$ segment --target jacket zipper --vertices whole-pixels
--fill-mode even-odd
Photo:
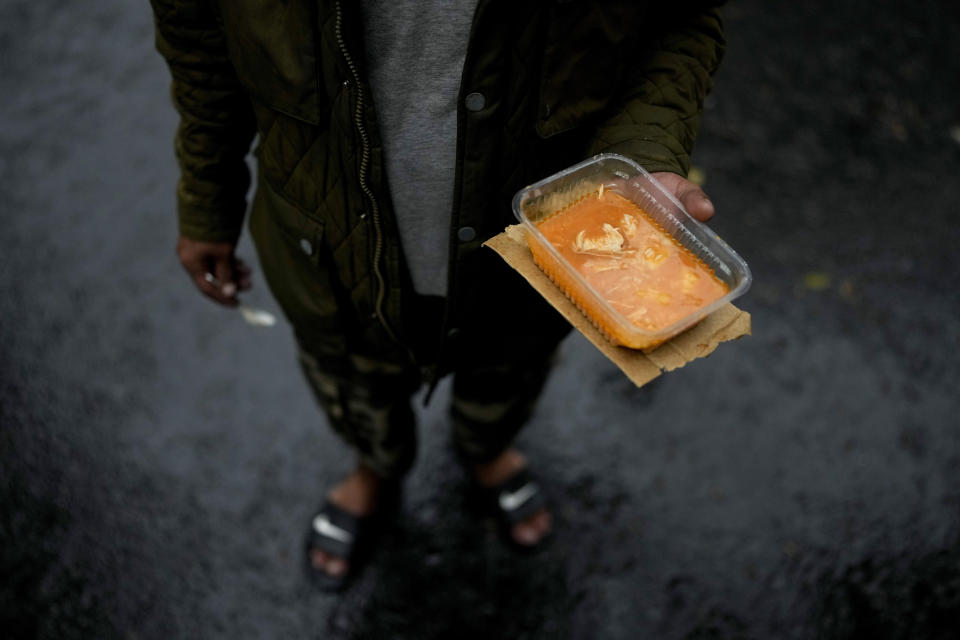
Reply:
[[[369,138],[363,123],[364,111],[364,94],[359,73],[353,60],[345,44],[342,33],[342,14],[341,5],[338,0],[335,4],[336,13],[335,22],[335,33],[338,46],[351,73],[356,91],[356,98],[354,112],[354,123],[361,140],[361,155],[359,171],[359,181],[361,190],[369,200],[371,208],[371,215],[375,233],[375,243],[373,257],[373,272],[378,285],[375,300],[374,313],[393,341],[400,342],[384,316],[383,305],[386,292],[386,283],[380,266],[384,245],[379,208],[375,195],[367,183],[367,172],[370,160],[370,149]]]

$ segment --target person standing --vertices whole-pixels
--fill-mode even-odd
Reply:
[[[381,518],[389,512],[417,450],[411,394],[453,374],[451,415],[453,447],[491,510],[500,517],[508,540],[525,549],[539,547],[553,525],[541,488],[512,441],[529,418],[548,375],[552,354],[570,328],[566,321],[482,243],[512,222],[510,200],[518,189],[599,152],[617,152],[636,160],[675,193],[695,218],[708,220],[714,207],[700,188],[685,179],[703,105],[724,46],[718,2],[459,0],[452,2],[297,0],[153,0],[157,46],[172,72],[174,103],[181,118],[174,145],[182,174],[178,185],[179,259],[199,291],[220,304],[236,306],[238,293],[250,286],[250,271],[234,254],[244,220],[250,176],[245,160],[256,135],[257,180],[249,225],[267,283],[295,332],[301,367],[330,424],[358,457],[355,469],[330,490],[310,526],[305,561],[323,588],[340,589],[359,566]]]

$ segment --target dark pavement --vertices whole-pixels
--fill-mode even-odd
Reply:
[[[81,3],[6,0],[0,7],[0,636],[6,638],[221,638],[946,639],[960,636],[960,251],[960,11],[956,2],[732,2],[727,10],[729,52],[710,101],[695,158],[720,213],[712,226],[752,264],[756,286],[739,304],[753,314],[754,334],[639,391],[579,336],[568,339],[540,410],[520,441],[555,499],[558,530],[551,548],[533,557],[516,557],[463,506],[465,479],[448,450],[445,387],[421,416],[422,454],[408,482],[403,516],[355,587],[342,598],[314,594],[301,576],[301,535],[324,489],[349,468],[349,459],[318,413],[294,363],[293,343],[286,328],[257,329],[197,296],[175,260],[173,129],[167,70],[153,49],[148,3],[115,0]],[[260,279],[249,301],[276,309]],[[240,254],[255,258],[246,239]]]

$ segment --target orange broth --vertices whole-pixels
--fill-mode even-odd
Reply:
[[[725,295],[730,290],[708,266],[669,235],[633,202],[614,192],[602,192],[588,196],[538,224],[538,229],[557,250],[606,301],[637,327],[652,332],[661,330]],[[581,288],[561,271],[553,274],[559,286],[569,292]],[[603,315],[602,310],[589,309],[589,300],[580,300],[585,312],[595,320]],[[615,336],[617,332],[611,327],[600,327]]]

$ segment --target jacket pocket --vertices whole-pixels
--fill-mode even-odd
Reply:
[[[306,214],[278,193],[261,177],[258,184],[249,224],[263,274],[275,299],[293,326],[301,347],[316,355],[334,355],[343,353],[345,349],[343,326],[330,253],[324,241],[324,225]]]
[[[224,31],[231,60],[241,83],[258,102],[285,114],[316,125],[321,119],[320,78],[318,66],[315,4],[304,0],[220,0],[220,6]]]
[[[622,94],[624,73],[639,48],[638,43],[643,36],[642,25],[647,4],[638,0],[625,2],[608,0],[589,2],[582,0],[557,0],[549,8],[541,73],[537,132],[543,139],[574,128],[586,120],[602,112]]]
[[[271,226],[285,237],[291,248],[296,248],[313,263],[317,262],[323,240],[325,226],[323,222],[307,214],[272,187],[267,180],[261,177],[258,181],[254,202],[254,213],[261,213],[270,218]]]

